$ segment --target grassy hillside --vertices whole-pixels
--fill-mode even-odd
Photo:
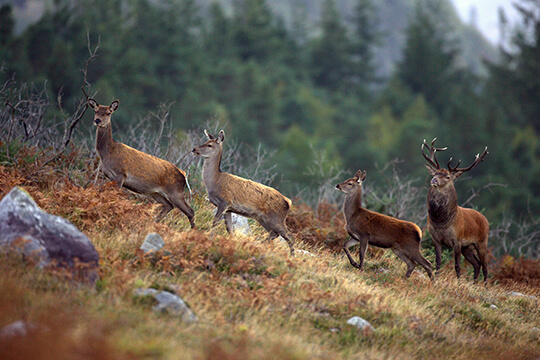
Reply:
[[[22,319],[35,326],[26,337],[0,338],[0,359],[390,359],[433,358],[472,359],[532,359],[540,357],[540,267],[538,262],[506,258],[502,263],[492,259],[491,278],[487,285],[472,283],[471,267],[466,267],[462,281],[456,281],[452,263],[447,256],[441,275],[433,285],[419,268],[409,279],[404,279],[405,265],[388,251],[370,251],[364,272],[350,266],[342,254],[325,245],[324,239],[333,244],[345,235],[339,209],[328,204],[317,211],[295,204],[288,223],[296,235],[298,249],[307,250],[291,258],[286,244],[279,241],[261,242],[264,232],[252,222],[253,236],[228,236],[223,226],[210,230],[213,208],[206,200],[204,190],[196,181],[192,203],[199,231],[190,231],[186,218],[175,209],[162,223],[155,223],[152,218],[156,206],[116,188],[101,180],[94,184],[95,164],[75,152],[46,165],[41,162],[42,156],[30,150],[20,150],[16,160],[0,167],[0,199],[15,185],[25,187],[45,210],[69,219],[91,239],[100,254],[100,279],[94,289],[79,285],[69,280],[69,275],[56,270],[39,270],[15,256],[0,255],[0,328]],[[187,301],[200,320],[187,326],[172,316],[153,314],[151,301],[134,298],[133,290],[140,287],[150,287],[172,291]],[[148,232],[158,232],[166,241],[165,249],[147,257],[138,249]],[[376,330],[361,332],[346,323],[354,315],[369,321]],[[434,263],[431,249],[424,249],[424,254]],[[510,292],[518,292],[528,296],[514,295]]]

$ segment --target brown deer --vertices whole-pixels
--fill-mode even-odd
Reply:
[[[110,106],[99,105],[94,99],[88,99],[88,104],[95,112],[94,123],[97,128],[96,143],[96,149],[102,163],[102,170],[107,177],[116,182],[119,188],[124,187],[136,193],[149,196],[162,205],[160,213],[156,217],[157,221],[161,220],[173,207],[177,207],[186,215],[190,222],[191,228],[195,228],[194,217],[194,211],[184,198],[184,191],[187,184],[186,173],[169,162],[130,147],[113,139],[112,133],[111,114],[118,109],[119,101],[113,101]]]
[[[224,217],[227,231],[232,233],[232,223],[231,212],[257,220],[270,234],[267,240],[271,240],[280,235],[286,240],[290,248],[291,254],[294,254],[293,242],[285,224],[285,220],[292,202],[275,189],[250,180],[239,177],[228,173],[222,172],[220,167],[222,158],[222,144],[226,135],[222,129],[216,138],[204,131],[208,139],[205,143],[193,149],[192,154],[203,157],[204,161],[203,168],[203,180],[207,190],[209,201],[218,208],[212,226],[217,226],[219,221]]]
[[[451,247],[454,251],[455,269],[458,279],[460,275],[460,269],[461,253],[474,269],[474,282],[478,279],[481,267],[483,272],[484,281],[487,281],[487,248],[489,229],[489,223],[485,216],[475,210],[458,206],[456,190],[454,186],[454,181],[465,172],[469,171],[478,165],[488,153],[487,146],[481,155],[477,154],[474,162],[466,168],[458,168],[460,161],[455,167],[451,167],[452,157],[448,162],[447,169],[441,168],[436,158],[436,152],[446,150],[447,148],[434,148],[435,137],[429,146],[424,139],[421,149],[423,156],[428,162],[426,166],[429,172],[433,177],[430,182],[430,186],[427,197],[428,214],[427,225],[433,240],[436,253],[436,270],[439,271],[441,264],[441,244]],[[429,150],[429,157],[424,150],[424,146]]]
[[[371,211],[362,207],[362,184],[366,177],[366,172],[359,170],[354,177],[336,185],[336,189],[346,194],[343,206],[343,211],[346,221],[346,229],[351,238],[344,243],[343,248],[351,264],[361,270],[363,266],[364,258],[368,243],[381,248],[390,248],[407,266],[405,277],[409,277],[417,264],[423,267],[432,281],[434,279],[430,262],[421,255],[420,250],[422,231],[416,224]],[[359,243],[359,264],[354,261],[348,248]]]

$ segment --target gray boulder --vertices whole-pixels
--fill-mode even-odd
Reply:
[[[77,269],[90,277],[85,280],[95,281],[96,277],[95,270],[98,266],[99,256],[90,240],[68,221],[61,217],[50,214],[42,210],[25,190],[15,186],[0,202],[0,251],[16,251],[36,260],[40,268],[52,264],[72,268],[77,264]]]
[[[139,288],[134,291],[135,296],[141,297],[150,296],[154,298],[158,303],[152,308],[155,313],[167,313],[171,315],[180,317],[184,322],[188,323],[197,322],[197,317],[186,303],[178,296],[166,291],[159,291],[155,289],[147,288]]]

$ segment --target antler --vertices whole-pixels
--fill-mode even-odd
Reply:
[[[447,147],[441,148],[435,148],[433,145],[437,138],[434,138],[431,143],[431,146],[427,144],[425,138],[421,147],[422,153],[425,159],[429,162],[430,166],[437,170],[441,168],[438,161],[437,160],[435,155],[436,151],[443,151],[447,149]],[[429,151],[429,157],[425,154],[424,149],[424,145]]]
[[[488,146],[486,146],[483,153],[480,155],[481,154],[476,154],[475,159],[475,161],[469,166],[465,168],[458,168],[461,162],[461,160],[457,163],[455,167],[451,167],[452,158],[450,158],[447,165],[449,170],[451,173],[460,172],[465,172],[470,170],[477,166],[479,163],[483,161],[484,157],[488,154],[487,147]]]

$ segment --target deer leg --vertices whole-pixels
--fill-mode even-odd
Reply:
[[[124,182],[126,178],[126,176],[120,173],[119,173],[115,175],[111,178],[116,184],[120,190],[123,186]]]
[[[226,228],[228,232],[228,233],[232,233],[233,229],[232,220],[232,214],[229,212],[225,212],[223,216],[224,216]]]
[[[436,262],[436,272],[438,275],[441,265],[441,259],[442,247],[441,243],[433,238],[434,248],[435,246]]]
[[[284,230],[285,231],[280,232],[280,234],[287,242],[289,246],[291,255],[292,257],[294,254],[294,250],[293,241],[290,236],[290,234],[288,231]]]
[[[224,217],[224,213],[227,207],[227,204],[224,202],[218,203],[216,213],[213,222],[213,227],[217,227],[220,220]],[[227,226],[227,230],[229,233],[231,232],[229,228]]]
[[[460,278],[460,271],[461,253],[461,246],[457,244],[455,244],[453,248],[454,251],[455,267],[456,274],[458,279]]]
[[[283,237],[286,241],[290,249],[291,255],[294,255],[294,248],[293,241],[291,235],[287,229],[286,225],[284,224],[284,220],[267,221],[263,219],[260,219],[259,222],[270,234],[267,240],[271,240],[279,235]]]
[[[156,220],[157,222],[161,221],[166,214],[173,209],[173,205],[166,198],[161,195],[157,193],[153,193],[149,195],[154,199],[154,200],[162,205],[161,207],[161,211],[156,215]]]
[[[196,229],[196,228],[194,220],[194,211],[192,207],[187,203],[183,195],[184,194],[175,194],[175,195],[171,197],[171,201],[173,204],[175,206],[187,217],[190,223],[192,229]]]
[[[407,270],[405,276],[405,278],[409,278],[415,267],[415,262],[411,260],[408,256],[401,251],[396,249],[392,249],[392,250],[401,260],[405,262],[407,266]]]
[[[350,264],[355,267],[361,270],[361,265],[360,265],[354,261],[349,250],[350,247],[355,245],[359,243],[360,242],[351,237],[344,243],[343,248],[344,251],[349,260]]]
[[[418,252],[414,254],[413,255],[412,260],[424,268],[428,275],[431,280],[431,281],[435,281],[432,271],[432,266],[430,262],[421,255],[420,250],[418,250]]]
[[[480,273],[480,268],[481,268],[479,259],[477,257],[471,246],[467,247],[463,247],[461,251],[466,260],[473,266],[474,270],[474,275],[473,277],[475,282],[477,281]]]
[[[485,283],[486,281],[487,283],[487,277],[488,273],[486,261],[487,261],[486,257],[487,251],[487,237],[484,242],[479,244],[475,244],[475,248],[476,248],[479,260],[480,263],[482,268]]]

